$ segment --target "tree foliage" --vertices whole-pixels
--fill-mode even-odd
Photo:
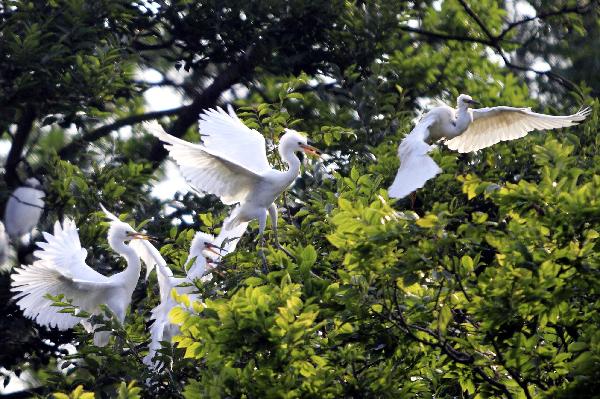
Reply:
[[[524,15],[504,2],[459,0],[403,2],[294,0],[153,2],[60,0],[46,1],[9,0],[0,4],[0,132],[10,148],[3,155],[2,200],[27,176],[39,177],[48,197],[39,231],[47,231],[56,220],[68,216],[76,220],[88,262],[105,275],[120,271],[125,265],[108,247],[99,202],[160,239],[158,246],[176,275],[182,275],[194,230],[217,233],[228,211],[214,196],[178,192],[176,208],[150,195],[154,184],[164,177],[162,145],[145,133],[141,121],[158,119],[176,136],[198,142],[197,115],[205,108],[232,103],[245,123],[263,133],[272,149],[286,127],[304,131],[327,155],[319,163],[305,162],[299,180],[279,199],[280,239],[289,253],[268,247],[269,274],[262,274],[255,240],[257,225],[253,222],[235,252],[226,256],[210,282],[195,282],[204,302],[192,303],[192,313],[177,307],[170,316],[182,333],[158,352],[163,365],[153,372],[140,362],[147,350],[149,313],[159,300],[155,275],[139,282],[124,326],[112,319],[109,311],[97,321],[115,333],[108,347],[98,348],[82,328],[61,332],[41,327],[26,319],[10,300],[10,273],[0,274],[2,348],[0,366],[9,371],[32,370],[39,382],[26,393],[58,398],[215,397],[456,397],[485,398],[582,397],[598,390],[600,353],[599,272],[600,199],[597,79],[597,50],[586,41],[598,28],[598,4],[570,1],[530,2],[538,17]],[[398,167],[397,144],[412,127],[414,118],[437,97],[450,102],[463,91],[487,105],[531,106],[549,113],[565,113],[586,102],[595,112],[582,126],[529,136],[472,154],[456,154],[441,147],[432,154],[444,172],[417,192],[415,200],[390,201],[386,191]],[[148,111],[144,96],[157,87],[174,89],[185,101],[161,111]],[[17,243],[12,266],[32,262],[33,243]],[[144,81],[142,71],[150,69],[161,74],[159,81]],[[547,73],[534,68],[540,57],[554,67]],[[274,151],[268,158],[277,167],[283,166]]]

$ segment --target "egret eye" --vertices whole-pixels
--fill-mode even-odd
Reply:
[[[299,141],[298,144],[298,145],[302,145],[303,143]]]

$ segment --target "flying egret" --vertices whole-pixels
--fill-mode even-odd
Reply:
[[[80,322],[88,332],[94,332],[94,327],[86,320],[67,313],[60,313],[60,309],[52,306],[53,301],[45,297],[46,293],[53,296],[64,295],[64,299],[71,299],[73,305],[91,314],[101,313],[100,305],[104,304],[114,312],[119,322],[123,322],[141,271],[141,262],[135,250],[124,242],[139,239],[149,239],[146,235],[137,232],[129,225],[119,220],[102,206],[103,210],[111,220],[108,235],[108,242],[111,248],[126,259],[127,265],[126,269],[109,277],[99,273],[86,264],[87,251],[81,247],[76,225],[71,219],[66,218],[62,225],[57,221],[54,226],[54,234],[43,232],[46,242],[36,242],[39,249],[33,253],[39,259],[30,265],[24,265],[12,275],[12,291],[16,293],[14,297],[18,306],[23,310],[25,316],[35,320],[39,324],[65,330],[71,328]],[[111,333],[104,331],[94,333],[94,343],[98,346],[105,346]]]
[[[475,109],[468,109],[471,104],[480,104],[467,95],[461,94],[457,99],[457,109],[445,105],[436,107],[424,115],[411,132],[401,142],[398,149],[398,154],[401,163],[394,181],[388,190],[391,198],[402,198],[421,187],[429,180],[442,171],[428,154],[434,148],[426,142],[444,139],[447,147],[462,153],[471,152],[488,147],[501,141],[508,141],[523,137],[530,131],[559,128],[573,126],[584,120],[591,112],[591,108],[585,108],[572,115],[564,116],[552,116],[532,112],[530,108],[519,108],[503,106]]]
[[[28,178],[23,185],[14,190],[7,202],[5,210],[4,221],[7,233],[11,238],[16,239],[30,232],[38,223],[43,211],[45,203],[43,199],[45,196],[40,183],[36,178]]]
[[[157,122],[146,124],[150,132],[165,143],[165,147],[178,165],[183,175],[196,189],[217,195],[225,205],[241,204],[233,210],[223,227],[229,231],[256,218],[259,223],[259,235],[263,267],[266,271],[266,261],[262,252],[264,245],[264,233],[268,212],[272,223],[276,245],[281,248],[277,236],[277,208],[274,202],[279,195],[292,184],[299,174],[301,162],[295,153],[301,151],[311,155],[319,156],[321,151],[309,145],[307,138],[296,131],[287,129],[280,139],[278,148],[281,158],[288,168],[285,172],[273,169],[267,160],[265,139],[258,131],[249,128],[241,121],[230,106],[229,113],[220,108],[207,110],[200,116],[199,127],[203,140],[202,144],[189,143],[166,133]]]
[[[187,294],[192,301],[199,300],[198,295],[193,293],[197,288],[193,285],[195,279],[208,280],[209,263],[219,262],[221,255],[216,249],[229,253],[233,252],[246,227],[245,225],[239,225],[237,229],[229,230],[223,229],[217,237],[201,232],[196,233],[190,245],[190,251],[186,265],[193,261],[185,277],[175,277],[160,253],[149,243],[143,240],[133,243],[149,271],[156,266],[160,295],[160,303],[151,312],[152,325],[150,330],[151,334],[151,340],[148,354],[144,358],[144,363],[153,368],[153,359],[157,351],[161,346],[161,341],[169,341],[179,333],[179,326],[172,324],[168,317],[170,310],[179,305],[172,295],[173,288],[178,295]]]

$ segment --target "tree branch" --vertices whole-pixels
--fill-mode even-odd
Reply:
[[[510,31],[519,26],[536,20],[544,20],[544,19],[560,15],[569,14],[573,13],[581,15],[586,13],[591,3],[586,6],[582,7],[577,6],[573,7],[569,7],[565,6],[559,10],[540,13],[535,16],[525,18],[521,20],[509,23],[507,27],[496,37],[498,40],[502,40]]]
[[[23,150],[24,148],[32,128],[35,117],[35,111],[30,105],[26,105],[17,126],[17,130],[14,136],[11,147],[6,159],[5,168],[5,180],[8,187],[13,188],[20,184],[20,180],[17,171],[17,166],[21,161]]]
[[[181,137],[187,130],[191,126],[196,123],[199,113],[204,109],[214,107],[222,93],[239,81],[253,69],[256,50],[255,46],[251,46],[241,57],[238,62],[233,63],[216,77],[212,83],[200,94],[196,97],[192,104],[186,107],[179,113],[179,117],[166,131],[176,137]],[[157,140],[152,148],[148,158],[156,168],[162,161],[166,157],[167,153],[162,144]]]
[[[497,53],[501,56],[506,66],[512,69],[528,72],[532,72],[537,74],[546,76],[549,78],[558,82],[565,87],[569,89],[578,92],[581,96],[581,92],[577,86],[572,82],[556,73],[549,71],[541,71],[528,67],[515,64],[511,62],[500,44],[502,32],[499,36],[494,36],[481,19],[464,0],[458,0],[467,14],[474,20],[488,38],[491,47],[493,47]]]
[[[523,379],[518,371],[508,366],[505,360],[501,349],[495,339],[492,337],[491,341],[499,361],[509,374],[517,383],[522,389],[527,399],[533,399],[528,389],[528,385]]]
[[[58,154],[62,159],[70,161],[74,159],[80,150],[85,147],[90,143],[104,137],[114,131],[126,126],[154,119],[177,114],[183,111],[187,107],[180,107],[161,111],[150,112],[144,114],[132,115],[118,120],[111,124],[103,126],[99,128],[86,133],[76,138],[60,150]]]
[[[447,40],[467,42],[473,42],[491,46],[494,44],[488,40],[467,36],[463,36],[431,31],[427,31],[422,29],[405,26],[400,26],[399,29],[403,31],[415,33],[432,38],[438,40]]]

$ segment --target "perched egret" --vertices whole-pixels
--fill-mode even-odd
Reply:
[[[217,250],[228,253],[233,252],[246,226],[239,225],[235,230],[223,230],[216,238],[211,235],[200,232],[196,233],[190,245],[190,252],[186,264],[193,262],[185,277],[175,277],[158,251],[150,243],[139,241],[133,244],[149,270],[156,266],[160,295],[160,303],[150,312],[153,323],[151,327],[151,341],[149,345],[149,353],[144,359],[144,363],[153,368],[153,359],[157,351],[161,346],[161,341],[169,341],[179,333],[179,326],[170,323],[168,315],[171,310],[178,305],[171,293],[174,288],[178,295],[187,294],[193,302],[200,298],[192,292],[197,289],[193,284],[195,279],[207,279],[210,272],[209,264],[220,260],[221,254]]]
[[[0,269],[3,267],[6,262],[8,258],[9,249],[8,238],[6,234],[4,225],[1,221],[0,224]]]
[[[40,182],[35,178],[28,178],[24,185],[14,190],[7,202],[5,210],[4,221],[7,233],[11,238],[16,239],[26,234],[30,233],[33,228],[37,226],[45,204],[44,200],[45,194],[42,190]]]
[[[53,296],[64,295],[64,299],[71,299],[73,305],[91,314],[98,314],[101,310],[99,305],[104,304],[114,312],[119,322],[123,322],[141,271],[141,262],[135,250],[124,242],[139,239],[147,240],[147,236],[137,232],[129,225],[117,219],[102,207],[105,212],[111,219],[108,235],[108,242],[112,249],[125,258],[127,262],[127,269],[108,277],[100,274],[85,263],[87,251],[81,247],[76,225],[73,221],[67,218],[62,225],[57,221],[54,226],[54,234],[43,232],[46,242],[37,242],[38,249],[33,254],[39,259],[30,265],[24,265],[13,274],[11,291],[15,292],[16,303],[23,311],[26,316],[35,320],[39,324],[65,330],[73,327],[78,323],[82,323],[88,332],[94,332],[94,327],[86,320],[67,313],[59,313],[60,309],[52,306],[53,301],[46,298],[46,293]],[[104,331],[94,333],[94,343],[98,346],[105,346],[111,333]]]
[[[442,171],[428,154],[433,148],[426,141],[444,140],[447,147],[462,153],[471,152],[488,147],[501,141],[508,141],[523,137],[530,131],[559,128],[573,126],[584,120],[591,112],[591,108],[585,108],[572,115],[564,116],[553,116],[536,113],[527,108],[519,108],[503,106],[475,109],[468,109],[471,104],[480,104],[467,95],[461,94],[457,99],[457,109],[445,105],[434,108],[425,115],[399,145],[398,154],[401,163],[394,181],[388,190],[391,198],[402,198],[421,187],[430,179]]]
[[[296,131],[288,129],[280,139],[278,150],[282,160],[287,164],[288,169],[284,171],[273,169],[267,160],[265,139],[258,131],[248,128],[237,116],[231,107],[228,113],[220,108],[207,110],[200,116],[199,125],[203,143],[199,144],[190,143],[167,134],[157,123],[147,125],[151,133],[166,143],[165,147],[178,165],[184,177],[197,189],[219,196],[222,202],[227,205],[239,203],[223,227],[229,231],[256,218],[259,223],[260,247],[264,247],[264,233],[268,212],[272,223],[276,245],[280,247],[277,236],[277,209],[274,202],[279,195],[292,184],[299,174],[301,162],[295,153],[301,151],[311,155],[320,155],[319,150],[312,146],[308,145],[307,138]],[[265,270],[266,262],[261,250]]]

